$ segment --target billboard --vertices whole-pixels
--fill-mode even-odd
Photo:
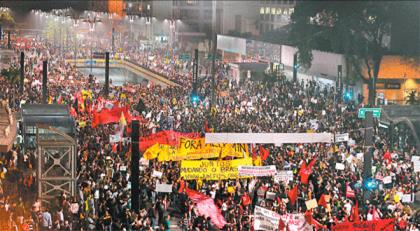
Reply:
[[[217,35],[217,49],[219,49],[228,52],[235,53],[243,55],[246,55],[246,39],[228,36],[221,35]]]

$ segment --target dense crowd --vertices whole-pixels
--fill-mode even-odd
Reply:
[[[285,133],[330,132],[338,134],[348,132],[353,142],[321,144],[295,144],[265,145],[270,154],[262,165],[275,165],[280,170],[286,169],[294,171],[294,179],[289,182],[275,182],[273,177],[264,177],[215,181],[200,179],[186,182],[188,188],[202,192],[214,199],[227,223],[223,230],[253,230],[253,215],[255,206],[260,206],[281,214],[301,212],[307,212],[305,201],[325,195],[330,195],[329,207],[319,206],[311,211],[314,219],[318,220],[325,229],[341,222],[354,220],[352,210],[358,200],[360,220],[395,218],[396,230],[418,230],[418,225],[412,220],[414,212],[410,203],[402,202],[401,194],[413,194],[418,190],[419,174],[413,171],[410,159],[417,151],[407,143],[403,148],[394,147],[376,125],[373,158],[373,176],[380,182],[384,177],[392,176],[392,183],[380,183],[379,188],[372,191],[369,200],[363,200],[363,163],[358,154],[364,152],[363,121],[357,118],[357,109],[364,103],[352,101],[345,103],[335,104],[333,87],[323,85],[314,81],[302,81],[296,82],[283,78],[266,81],[245,78],[238,82],[229,80],[228,70],[222,63],[218,64],[217,72],[215,109],[210,112],[211,82],[204,79],[199,88],[200,102],[191,104],[189,83],[191,76],[191,64],[176,62],[177,53],[164,58],[166,50],[162,48],[152,49],[145,53],[126,48],[128,58],[185,86],[163,88],[159,86],[137,85],[111,86],[110,98],[130,107],[132,115],[142,115],[141,132],[142,136],[165,130],[173,130],[181,132],[206,132],[205,124],[209,123],[212,130],[219,132]],[[116,133],[119,128],[118,124],[91,126],[92,118],[88,110],[79,110],[76,102],[77,150],[77,194],[73,197],[64,193],[48,203],[29,197],[36,194],[36,152],[27,149],[23,152],[20,143],[16,142],[13,151],[0,155],[0,219],[13,230],[23,230],[27,226],[33,230],[172,230],[177,216],[177,226],[184,230],[215,230],[216,228],[209,218],[203,217],[196,212],[195,205],[180,189],[184,181],[179,177],[180,163],[151,160],[141,168],[140,187],[140,213],[131,210],[130,157],[130,144],[124,141],[115,149],[109,140],[109,135]],[[18,94],[18,85],[0,77],[0,99],[8,101],[10,107],[17,112],[23,103],[41,103],[41,60],[49,60],[49,102],[74,106],[77,99],[76,94],[82,90],[92,90],[92,99],[84,105],[93,105],[102,93],[102,83],[90,81],[73,66],[61,59],[59,51],[50,44],[34,42],[33,46],[25,51],[25,94]],[[307,164],[316,158],[308,184],[301,184],[298,173],[303,163]],[[156,183],[173,184],[173,193],[156,193],[155,188]],[[298,185],[298,201],[292,205],[287,193]],[[346,198],[347,185],[355,191],[355,198]],[[162,178],[151,177],[153,170],[163,172]],[[337,163],[343,163],[346,169],[338,171],[335,167]],[[12,61],[12,66],[18,66],[18,59]],[[121,170],[121,166],[127,166],[126,170]]]

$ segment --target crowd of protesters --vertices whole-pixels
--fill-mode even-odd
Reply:
[[[360,101],[335,103],[333,88],[314,81],[304,81],[294,82],[284,78],[275,79],[270,82],[246,78],[239,82],[231,81],[223,64],[219,62],[216,78],[216,100],[214,110],[210,108],[211,82],[204,79],[199,88],[200,102],[192,103],[190,97],[191,64],[176,62],[174,53],[165,58],[166,49],[153,49],[145,53],[129,50],[125,55],[135,62],[180,83],[186,83],[181,87],[164,87],[138,84],[119,87],[111,86],[110,98],[130,107],[131,114],[144,116],[140,127],[142,136],[165,130],[173,130],[181,132],[206,132],[205,124],[209,123],[214,132],[265,132],[269,133],[316,132],[349,133],[352,141],[326,144],[297,144],[265,145],[270,154],[262,165],[275,165],[280,170],[286,169],[294,171],[294,179],[289,182],[275,182],[273,177],[265,177],[216,181],[201,179],[186,182],[188,188],[202,192],[214,199],[227,223],[223,230],[253,230],[253,216],[255,205],[267,208],[280,214],[306,212],[305,201],[325,195],[330,196],[329,207],[319,206],[311,211],[314,217],[325,230],[340,222],[357,220],[351,212],[358,200],[360,220],[395,218],[395,229],[400,230],[418,230],[418,225],[413,219],[414,211],[410,202],[402,202],[401,194],[413,194],[418,190],[419,174],[414,172],[410,159],[418,150],[408,144],[401,148],[394,147],[376,125],[373,158],[373,176],[380,182],[384,177],[392,176],[392,183],[380,183],[378,189],[372,191],[369,200],[363,200],[363,163],[358,154],[364,152],[363,121],[357,118],[357,109],[364,104]],[[10,107],[17,112],[24,103],[42,103],[40,62],[45,59],[49,60],[48,86],[50,103],[74,105],[77,130],[77,193],[73,196],[63,193],[47,204],[30,195],[36,195],[36,153],[28,148],[23,152],[20,143],[16,143],[13,150],[0,156],[0,221],[12,230],[171,230],[175,226],[182,230],[216,230],[210,219],[197,214],[194,203],[179,189],[184,182],[180,177],[180,163],[151,160],[141,167],[140,188],[140,212],[136,213],[131,209],[130,158],[130,143],[124,142],[115,147],[109,142],[109,135],[116,133],[119,128],[118,124],[91,126],[92,117],[87,109],[79,110],[76,94],[82,90],[92,90],[92,99],[86,99],[85,105],[92,105],[102,94],[103,85],[97,82],[91,82],[73,66],[61,58],[59,50],[46,43],[34,42],[31,47],[25,50],[25,89],[23,94],[18,94],[19,86],[0,76],[0,99],[8,101]],[[298,172],[303,163],[307,163],[316,158],[308,184],[301,184]],[[173,193],[156,193],[155,188],[156,183],[173,184]],[[299,191],[296,203],[291,203],[288,192],[297,185]],[[355,198],[346,197],[347,184],[355,191]],[[153,170],[163,172],[162,178],[151,177]],[[335,169],[337,163],[344,164],[345,170]],[[17,58],[11,65],[18,67]],[[186,74],[180,74],[186,68]]]

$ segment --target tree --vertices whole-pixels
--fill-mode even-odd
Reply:
[[[416,97],[416,93],[415,91],[411,91],[406,98],[406,104],[411,105],[419,104],[418,103],[418,101]]]
[[[312,50],[322,48],[333,52],[342,53],[345,57],[348,64],[348,68],[355,72],[358,76],[364,77],[369,87],[369,93],[368,100],[371,105],[375,104],[376,88],[376,84],[382,58],[388,50],[387,46],[383,42],[386,37],[390,35],[390,26],[393,18],[393,14],[400,13],[399,9],[406,9],[405,2],[390,2],[382,1],[378,2],[366,1],[344,1],[336,2],[314,1],[298,2],[291,17],[291,40],[298,49],[299,64],[306,68],[310,67],[312,59]]]
[[[2,9],[4,10],[0,10],[0,25],[2,25],[2,27],[11,28],[13,28],[15,25],[16,24],[14,19],[12,15],[11,14],[10,10],[6,9]]]

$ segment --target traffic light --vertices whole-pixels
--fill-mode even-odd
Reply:
[[[352,100],[353,98],[353,91],[349,89],[347,90],[346,90],[343,96],[344,101],[347,102]]]
[[[200,102],[200,98],[196,93],[192,93],[191,96],[191,103],[194,104],[198,104]]]
[[[367,178],[369,179],[365,179],[363,183],[364,183],[364,188],[369,191],[372,191],[377,189],[378,187],[378,181],[372,178]]]

